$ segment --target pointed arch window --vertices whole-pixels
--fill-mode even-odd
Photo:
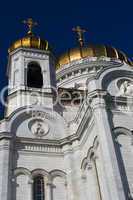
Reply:
[[[44,177],[40,175],[39,175],[34,178],[33,189],[33,200],[45,200],[45,196],[44,183]]]
[[[27,85],[28,87],[37,88],[42,88],[43,86],[43,77],[40,65],[36,62],[31,62],[28,64],[27,75]]]

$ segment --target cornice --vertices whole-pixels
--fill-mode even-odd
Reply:
[[[40,55],[47,55],[51,54],[51,52],[47,50],[48,51],[42,50],[31,48],[27,48],[21,47],[17,49],[16,49],[9,54],[11,56],[19,52],[23,53],[24,54],[28,54],[28,53],[32,54],[32,53]]]
[[[85,60],[81,62],[80,60],[80,62],[76,61],[71,64],[66,64],[68,65],[63,67],[65,68],[62,68],[58,70],[57,70],[56,74],[57,80],[58,80],[65,75],[76,71],[84,69],[89,69],[86,72],[86,74],[90,74],[89,70],[90,71],[98,72],[100,69],[100,72],[103,68],[103,70],[109,68],[113,66],[120,66],[124,64],[122,62],[118,60],[114,60],[110,59],[110,60],[99,59],[93,60],[93,61],[89,59],[85,59]],[[73,75],[72,76],[73,78]],[[75,76],[76,78],[76,75]]]
[[[47,97],[45,96],[49,97],[53,97],[53,94],[48,92],[45,92],[45,89],[38,89],[34,88],[36,89],[32,88],[29,88],[25,87],[25,89],[23,89],[20,87],[19,89],[19,87],[14,91],[9,93],[11,94],[8,95],[8,99],[10,99],[12,97],[17,96],[19,90],[19,94],[26,94],[24,95],[34,94],[34,91],[36,93],[37,91],[40,96],[41,94],[41,97]]]

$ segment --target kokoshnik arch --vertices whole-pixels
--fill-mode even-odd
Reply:
[[[28,32],[26,36],[12,43],[9,49],[8,72],[8,87],[7,106],[5,109],[5,117],[0,123],[0,199],[5,200],[113,200],[133,200],[133,122],[132,102],[133,98],[133,68],[132,63],[128,57],[121,51],[107,45],[88,45],[84,43],[84,36],[85,30],[78,26],[72,30],[77,34],[78,46],[70,49],[57,58],[53,54],[48,41],[34,35],[33,28],[37,24],[31,18],[24,22],[28,27]],[[59,102],[57,97],[61,97]]]

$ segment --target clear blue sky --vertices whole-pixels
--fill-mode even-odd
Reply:
[[[131,0],[121,1],[123,0],[91,0],[93,1],[87,0],[64,0],[60,1],[56,0],[41,0],[43,1],[38,0],[36,1],[32,0],[14,1],[13,0],[8,2],[6,1],[1,2],[0,17],[0,81],[0,89],[6,84],[6,77],[5,75],[7,63],[7,57],[8,55],[7,50],[11,43],[15,40],[25,35],[26,30],[24,26],[21,21],[30,17],[37,21],[39,25],[35,30],[36,34],[49,41],[55,50],[56,54],[63,52],[68,48],[75,46],[75,39],[74,35],[71,30],[74,26],[79,25],[88,30],[86,34],[86,42],[89,43],[102,44],[106,44],[111,45],[122,50],[131,57],[133,56],[132,46],[133,42],[133,1]]]

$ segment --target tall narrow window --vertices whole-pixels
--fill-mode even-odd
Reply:
[[[121,133],[117,133],[117,140],[115,142],[116,154],[120,171],[122,181],[124,188],[125,194],[127,198],[128,199],[132,198],[132,192],[133,184],[132,186],[133,180],[132,172],[133,170],[133,165],[132,167],[133,159],[132,146],[131,142],[131,137],[123,132],[119,132]]]
[[[32,62],[28,64],[27,79],[27,86],[29,87],[38,88],[42,88],[43,84],[43,78],[41,70],[41,68],[38,63],[34,62]]]
[[[45,200],[45,198],[44,191],[45,193],[44,188],[44,180],[43,176],[40,175],[34,178],[33,189],[33,196],[34,196],[33,200]]]

